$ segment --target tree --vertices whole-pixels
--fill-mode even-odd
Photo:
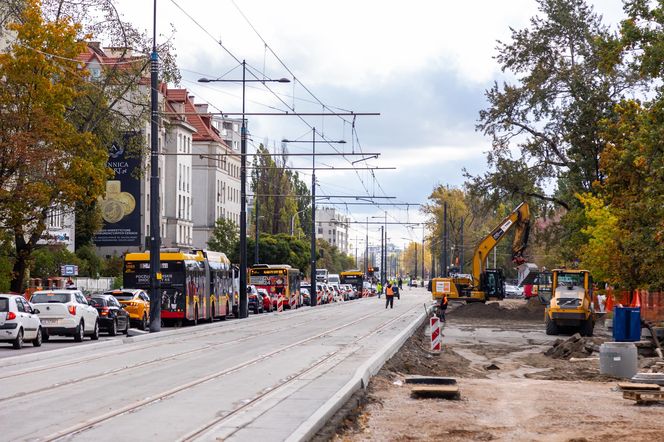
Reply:
[[[572,260],[586,237],[572,234],[585,227],[574,222],[566,224],[567,212],[584,212],[576,193],[594,192],[593,183],[603,181],[605,176],[600,166],[600,155],[604,147],[601,121],[615,119],[614,105],[621,100],[627,89],[637,84],[638,78],[620,62],[607,69],[607,59],[615,58],[615,36],[602,24],[601,19],[583,0],[538,0],[541,16],[532,17],[529,29],[512,30],[511,41],[506,43],[499,42],[497,59],[505,71],[509,71],[517,77],[516,84],[495,84],[486,94],[490,106],[481,112],[477,128],[492,139],[492,149],[487,157],[491,170],[483,175],[474,177],[468,175],[468,185],[478,193],[488,195],[495,202],[508,198],[538,200],[561,216],[557,237],[551,237],[550,247],[561,246],[563,259]],[[583,216],[572,214],[572,220],[583,221]]]
[[[78,130],[67,118],[67,110],[85,89],[86,72],[70,61],[84,51],[84,45],[78,41],[79,25],[64,17],[54,21],[44,21],[37,0],[27,0],[20,21],[9,24],[8,28],[17,34],[16,40],[0,58],[0,101],[0,222],[12,232],[15,250],[11,289],[21,293],[30,256],[45,229],[47,214],[70,209],[79,202],[91,202],[103,192],[107,173],[106,152],[92,132]]]
[[[224,218],[219,218],[216,222],[208,244],[209,249],[213,251],[222,252],[228,255],[233,262],[238,262],[233,255],[237,248],[239,251],[239,228],[234,221]],[[239,257],[239,253],[235,256]]]
[[[274,234],[285,233],[290,234],[291,224],[291,218],[295,217],[295,228],[299,229],[300,223],[297,217],[298,205],[295,190],[294,174],[288,170],[286,156],[273,158],[274,156],[261,144],[257,149],[257,154],[253,159],[252,180],[252,189],[255,195],[254,210],[258,203],[259,223],[259,232],[264,233]]]
[[[286,264],[303,271],[307,270],[310,254],[309,245],[308,241],[294,237],[289,234],[279,234],[275,235],[267,234],[261,234],[259,240],[259,254],[261,263],[280,264]],[[254,259],[255,242],[253,238],[248,238],[247,242],[248,256],[248,261],[253,263]],[[239,257],[239,244],[236,252]]]

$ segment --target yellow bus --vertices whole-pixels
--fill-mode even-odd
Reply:
[[[211,321],[215,318],[225,319],[231,310],[232,271],[230,263],[224,254],[206,251],[183,251],[176,249],[162,249],[160,256],[162,278],[160,292],[161,318],[166,321],[188,321],[195,324],[200,320]],[[124,262],[123,283],[125,288],[135,288],[150,291],[150,252],[126,253]]]
[[[348,270],[340,273],[340,284],[349,284],[353,286],[357,291],[360,297],[363,290],[364,273],[358,270]]]
[[[300,297],[300,271],[288,265],[255,264],[249,271],[249,284],[253,285],[257,288],[262,288],[266,289],[275,304],[279,295],[284,296],[284,308],[298,308],[302,305],[302,301]]]

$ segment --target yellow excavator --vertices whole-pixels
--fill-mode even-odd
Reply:
[[[506,235],[509,231],[515,231],[512,247],[512,259],[515,264],[519,265],[525,262],[524,253],[527,246],[530,227],[530,214],[529,205],[525,202],[521,202],[508,216],[504,218],[498,226],[481,241],[475,249],[472,262],[472,275],[454,275],[450,277],[436,278],[432,279],[431,288],[433,298],[438,299],[446,295],[450,299],[463,300],[467,302],[485,302],[490,298],[504,299],[504,275],[502,269],[487,269],[487,260],[490,253]]]

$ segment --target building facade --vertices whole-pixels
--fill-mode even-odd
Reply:
[[[347,254],[351,254],[349,238],[348,239],[349,223],[349,218],[334,208],[323,207],[316,209],[316,238],[325,240],[332,245],[337,247],[340,251]]]

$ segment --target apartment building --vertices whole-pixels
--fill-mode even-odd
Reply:
[[[350,254],[348,233],[349,229],[349,218],[345,215],[341,213],[335,208],[324,207],[316,209],[316,225],[317,227],[316,238],[323,239],[336,247],[345,254]]]

